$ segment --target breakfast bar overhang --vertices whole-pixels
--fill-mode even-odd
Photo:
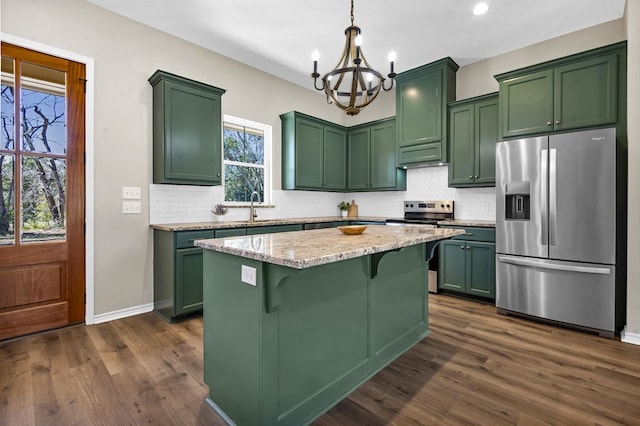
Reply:
[[[360,235],[342,235],[336,228],[196,241],[196,245],[204,248],[204,379],[209,388],[208,404],[230,424],[249,425],[297,425],[310,423],[428,334],[427,252],[431,255],[437,242],[465,232],[460,230],[417,227],[396,227],[373,225]]]

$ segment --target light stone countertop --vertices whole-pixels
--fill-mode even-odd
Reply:
[[[414,245],[427,242],[450,238],[464,233],[465,230],[428,228],[423,226],[408,226],[398,227],[379,225],[369,225],[362,235],[344,235],[336,228],[321,229],[249,236],[233,237],[214,239],[196,240],[195,245],[203,248],[297,269],[302,269]]]
[[[495,228],[495,221],[478,220],[454,219],[456,220],[450,220],[438,221],[438,226],[454,226],[475,227],[480,227]]]
[[[266,226],[312,223],[351,221],[383,222],[387,219],[384,217],[367,217],[365,216],[353,217],[331,216],[329,217],[289,218],[256,220],[252,222],[248,221],[217,221],[205,222],[183,223],[153,224],[149,226],[153,229],[167,231],[185,231],[236,228]]]

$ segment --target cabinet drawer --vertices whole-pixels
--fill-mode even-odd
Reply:
[[[247,228],[247,235],[254,235],[272,233],[276,233],[294,231],[298,231],[303,229],[303,224],[291,224],[289,225],[263,226],[255,227],[251,227]]]
[[[242,236],[246,235],[246,228],[231,228],[229,229],[224,229],[216,230],[215,233],[215,237],[217,238],[221,238],[237,236]]]
[[[453,237],[452,239],[457,240],[478,241],[491,242],[495,242],[495,228],[469,227],[447,226],[441,226],[441,228],[464,229],[466,233],[465,234]]]
[[[176,247],[177,249],[194,247],[194,240],[199,239],[203,239],[214,238],[214,230],[203,230],[199,231],[190,231],[180,232],[176,233]]]

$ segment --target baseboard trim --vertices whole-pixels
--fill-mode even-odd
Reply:
[[[621,341],[627,343],[638,345],[640,345],[640,334],[636,333],[629,333],[626,328],[626,325],[625,327],[621,332]]]
[[[153,311],[154,306],[153,302],[147,304],[141,305],[101,314],[94,315],[94,324],[97,324],[115,320]]]

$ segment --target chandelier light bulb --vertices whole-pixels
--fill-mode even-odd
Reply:
[[[314,61],[318,61],[319,59],[319,55],[320,57],[318,50],[314,50],[312,53],[312,60]]]
[[[362,44],[362,37],[359,33],[355,38],[355,45],[357,46],[361,46]]]
[[[388,58],[389,62],[394,62],[396,59],[396,55],[395,51],[392,50],[388,55]]]
[[[369,83],[370,82],[372,81],[374,77],[373,74],[369,73],[367,73],[366,75],[366,79]]]

